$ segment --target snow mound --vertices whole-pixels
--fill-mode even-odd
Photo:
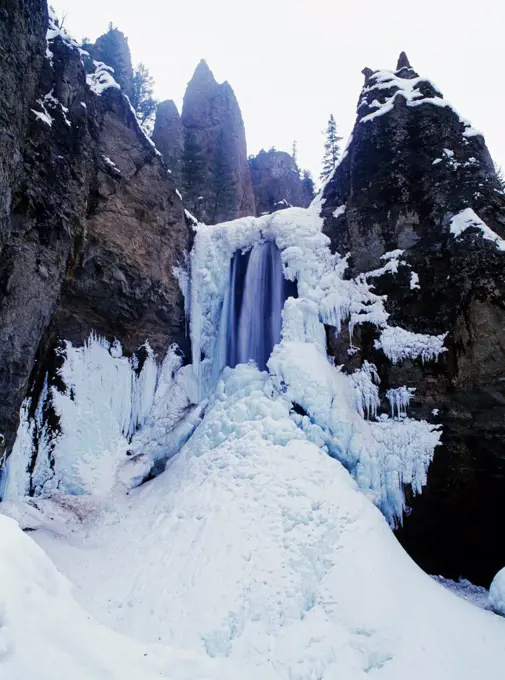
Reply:
[[[70,583],[56,569],[45,553],[33,540],[23,533],[12,519],[0,514],[0,677],[10,680],[24,680],[35,677],[39,680],[119,680],[191,679],[216,677],[208,660],[197,658],[193,653],[174,652],[157,644],[144,644],[125,637],[97,623],[77,603],[72,596]]]
[[[485,587],[475,585],[466,579],[461,578],[457,581],[439,576],[432,576],[433,579],[441,585],[459,597],[462,598],[476,606],[486,610],[491,610],[492,608],[489,602],[489,592]]]
[[[505,621],[478,609],[444,590],[416,566],[399,545],[381,514],[363,495],[343,466],[315,445],[290,417],[290,402],[277,393],[270,377],[248,364],[224,371],[203,421],[181,452],[171,460],[165,473],[126,496],[117,497],[114,508],[90,526],[73,527],[71,542],[40,530],[34,536],[78,588],[76,597],[100,622],[147,643],[154,641],[191,648],[199,659],[201,654],[221,663],[219,678],[282,680],[359,680],[374,672],[386,680],[408,677],[412,680],[499,679],[505,660]]]
[[[492,609],[498,614],[505,617],[505,568],[503,568],[495,576],[491,584],[489,594],[489,598]]]

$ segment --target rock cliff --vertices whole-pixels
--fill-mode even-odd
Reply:
[[[308,194],[300,177],[300,173],[295,161],[291,155],[285,152],[274,150],[267,151],[262,150],[255,156],[250,158],[249,162],[254,190],[257,214],[269,213],[280,208],[284,205],[289,206],[307,207],[312,199]]]
[[[128,102],[106,66],[96,64],[48,17],[45,0],[10,0],[2,10],[0,29],[7,48],[0,51],[0,132],[2,143],[0,158],[1,235],[0,280],[0,419],[9,451],[15,435],[20,407],[26,395],[41,389],[43,376],[48,370],[54,380],[58,345],[63,338],[82,345],[91,331],[119,340],[129,353],[147,340],[161,354],[173,340],[185,344],[184,302],[172,268],[183,262],[189,239],[182,202],[176,193],[174,182],[150,140],[145,137]]]
[[[184,137],[183,172],[184,199],[190,210],[198,219],[210,224],[222,222],[243,216],[255,214],[254,196],[247,158],[245,131],[240,109],[231,86],[227,82],[218,84],[205,61],[201,60],[185,92],[182,114],[182,120]]]
[[[172,174],[177,186],[180,186],[182,179],[182,162],[184,147],[184,138],[181,119],[175,103],[171,100],[167,100],[162,102],[158,105],[152,139]]]
[[[411,499],[411,510],[397,536],[425,571],[456,578],[461,575],[485,585],[505,562],[505,544],[500,538],[505,520],[505,348],[502,331],[505,325],[505,241],[505,197],[482,135],[461,118],[430,81],[419,77],[402,53],[395,72],[365,70],[365,85],[358,104],[358,115],[349,144],[333,176],[324,189],[323,204],[324,228],[337,251],[350,254],[349,275],[365,273],[374,280],[376,293],[387,295],[388,324],[401,325],[414,333],[445,334],[445,351],[437,362],[405,361],[389,362],[375,347],[379,334],[369,326],[358,332],[362,358],[376,363],[384,386],[403,385],[416,387],[409,412],[443,426],[442,446],[437,448],[423,495]],[[352,368],[358,359],[347,343],[329,334],[329,344],[338,361]]]

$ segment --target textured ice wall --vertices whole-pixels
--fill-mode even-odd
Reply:
[[[288,298],[284,306],[281,342],[275,346],[268,363],[274,386],[298,408],[293,418],[313,442],[344,463],[356,478],[361,489],[371,496],[392,524],[400,522],[405,505],[404,487],[409,484],[415,492],[420,492],[440,434],[437,426],[407,418],[407,408],[414,389],[404,385],[390,390],[391,417],[376,414],[379,406],[379,377],[374,365],[366,363],[351,375],[347,375],[327,359],[325,325],[334,326],[336,333],[348,332],[351,338],[355,325],[369,321],[381,330],[381,347],[389,358],[398,361],[408,358],[435,359],[444,351],[443,337],[415,334],[389,325],[383,297],[376,295],[370,281],[381,272],[366,273],[354,279],[344,279],[348,258],[330,252],[328,239],[322,232],[317,201],[308,209],[294,208],[258,218],[245,218],[214,226],[199,225],[191,257],[192,279],[191,329],[194,368],[202,399],[212,394],[220,373],[226,362],[226,353],[223,349],[225,321],[230,307],[230,292],[236,284],[237,270],[231,266],[236,252],[245,252],[265,240],[273,241],[280,250],[284,277],[297,283],[298,299]],[[400,251],[387,254],[386,270],[398,268]],[[251,312],[250,327],[260,324],[258,318]]]
[[[169,349],[163,363],[159,366],[148,343],[144,347],[145,359],[140,371],[137,358],[124,358],[119,342],[111,343],[94,335],[80,348],[67,342],[62,352],[64,360],[58,373],[66,388],[43,389],[34,417],[29,419],[29,399],[21,409],[21,421],[14,449],[7,462],[3,495],[6,500],[16,500],[30,493],[47,496],[56,493],[81,494],[85,493],[105,497],[118,481],[118,472],[124,465],[123,480],[128,484],[139,482],[148,471],[154,460],[162,455],[158,449],[169,450],[169,442],[162,443],[161,428],[166,437],[175,424],[192,405],[187,371],[178,376],[182,360],[174,346]],[[49,406],[53,409],[58,421],[58,431],[50,431],[42,411]],[[149,421],[151,431],[158,422],[158,430],[138,441],[138,434]],[[176,437],[179,443],[185,438],[180,432]],[[152,441],[158,435],[158,447]]]

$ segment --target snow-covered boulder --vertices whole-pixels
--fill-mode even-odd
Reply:
[[[492,582],[490,587],[489,596],[490,603],[492,608],[496,613],[505,617],[505,566],[497,573]]]

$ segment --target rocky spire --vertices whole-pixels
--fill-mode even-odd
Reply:
[[[428,80],[420,78],[410,87],[414,72],[403,53],[396,72],[383,70],[372,73],[359,99],[358,116],[347,152],[324,191],[323,209],[324,229],[338,252],[349,255],[349,276],[385,267],[383,255],[399,249],[402,254],[397,271],[373,276],[374,293],[387,296],[388,323],[419,334],[444,335],[445,351],[435,363],[412,359],[392,363],[373,345],[378,336],[373,329],[356,329],[355,345],[361,347],[360,359],[376,364],[383,384],[416,388],[410,414],[442,426],[442,445],[437,448],[428,475],[427,489],[408,503],[411,509],[399,534],[403,544],[426,571],[454,578],[460,575],[486,585],[505,561],[505,542],[495,543],[505,523],[504,471],[505,467],[505,349],[502,338],[505,325],[505,243],[505,198],[482,135],[459,115]],[[346,354],[349,346],[342,335],[336,340],[330,337],[331,353],[351,371],[359,365]]]
[[[158,105],[152,138],[158,150],[159,150],[172,174],[177,186],[181,184],[181,166],[184,146],[183,139],[183,132],[181,118],[176,106],[172,100],[167,100],[162,102]]]
[[[120,85],[126,95],[131,99],[133,94],[133,70],[128,40],[123,32],[111,26],[108,31],[97,39],[94,45],[86,45],[86,48],[95,60],[103,62],[114,69],[114,78]]]
[[[396,70],[398,71],[404,68],[408,69],[412,68],[407,56],[405,52],[403,51],[402,51],[399,56],[397,63]]]
[[[184,197],[192,212],[201,220],[210,223],[216,223],[255,213],[254,197],[247,157],[245,131],[240,109],[231,86],[227,83],[218,84],[207,64],[203,59],[198,65],[185,93],[182,114],[184,145],[182,168]]]
[[[396,69],[396,74],[402,78],[411,79],[419,76],[413,69],[405,52],[402,51],[399,56]]]

